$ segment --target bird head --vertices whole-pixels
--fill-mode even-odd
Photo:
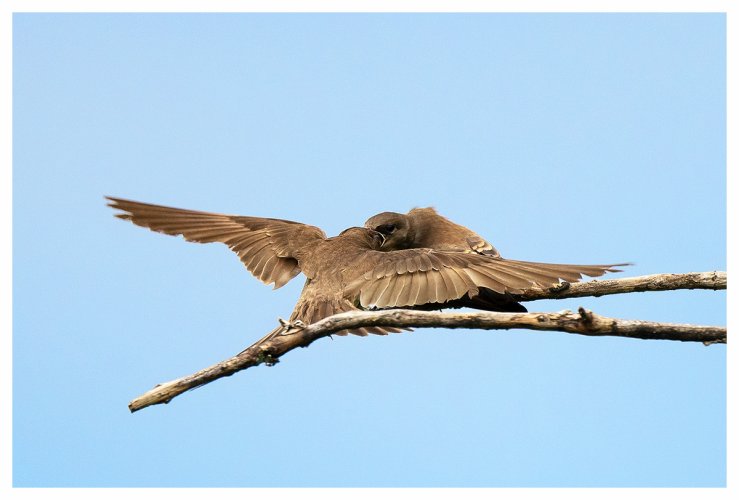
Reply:
[[[378,232],[384,236],[384,241],[381,249],[385,251],[405,249],[412,248],[415,237],[415,231],[406,215],[393,212],[383,212],[368,219],[365,223],[365,227]]]

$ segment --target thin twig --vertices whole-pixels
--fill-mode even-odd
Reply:
[[[695,289],[722,290],[727,288],[727,272],[717,271],[712,272],[699,272],[679,274],[657,274],[626,278],[602,280],[593,280],[584,282],[564,283],[558,287],[547,289],[531,289],[521,294],[513,296],[519,301],[527,301],[545,299],[558,299],[575,298],[587,296],[599,297],[605,295],[652,291],[667,291],[681,289]]]

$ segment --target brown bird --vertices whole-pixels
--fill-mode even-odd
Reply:
[[[503,259],[497,249],[478,234],[438,214],[434,208],[413,208],[406,214],[391,212],[383,212],[368,219],[365,223],[365,227],[376,230],[386,236],[380,250],[391,251],[418,248],[428,248],[441,251],[483,255],[496,262],[500,270],[505,269],[508,274],[499,276],[496,286],[481,288],[479,294],[472,296],[464,296],[444,304],[443,308],[469,307],[486,310],[508,312],[527,312],[526,308],[509,296],[518,287],[527,288],[532,286],[549,287],[559,284],[561,280],[569,282],[579,281],[584,274],[593,277],[609,272],[619,272],[612,267],[625,264],[605,265],[587,265],[551,264]],[[430,303],[414,307],[420,309],[428,309],[439,308]],[[514,276],[530,285],[512,281],[509,276]]]
[[[111,207],[121,211],[117,217],[165,234],[182,236],[188,241],[201,243],[222,242],[233,250],[252,274],[265,283],[279,288],[302,271],[308,278],[288,322],[309,324],[337,313],[359,309],[409,307],[427,304],[439,308],[462,298],[479,296],[481,290],[488,289],[499,295],[519,292],[532,286],[547,286],[558,282],[561,274],[569,281],[577,281],[581,273],[596,276],[615,269],[611,266],[569,266],[567,272],[560,273],[543,268],[533,268],[524,272],[520,264],[475,253],[441,251],[428,248],[382,251],[385,238],[382,233],[368,228],[350,228],[335,237],[327,238],[324,232],[316,227],[286,220],[228,215],[172,208],[109,197]],[[361,335],[400,332],[400,328],[375,326],[340,332]]]

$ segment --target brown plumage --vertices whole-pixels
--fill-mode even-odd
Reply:
[[[499,257],[499,252],[486,240],[466,227],[457,224],[438,214],[434,208],[414,208],[406,214],[391,212],[383,212],[368,219],[365,223],[365,227],[376,230],[384,234],[386,239],[382,250],[397,250],[413,248],[428,248],[439,250],[469,253],[477,253]]]
[[[306,283],[290,318],[290,322],[302,321],[306,325],[335,314],[358,308],[342,294],[344,281],[342,269],[350,267],[356,252],[352,251],[352,239],[341,235],[329,239],[321,229],[305,224],[279,219],[237,216],[167,207],[110,197],[105,197],[110,200],[109,206],[122,212],[115,216],[140,226],[169,235],[182,236],[187,241],[201,243],[219,242],[225,244],[236,253],[249,271],[257,278],[266,284],[274,284],[274,288],[279,288],[302,271],[307,277]],[[363,327],[350,332],[357,335],[384,334],[403,331],[393,327]],[[383,239],[379,233],[369,232],[365,237]],[[345,330],[338,335],[347,335]]]
[[[583,275],[594,277],[610,272],[619,272],[613,267],[625,264],[605,265],[586,265],[552,264],[503,259],[495,248],[477,233],[438,214],[434,208],[413,208],[406,214],[383,212],[372,217],[365,222],[365,227],[376,230],[386,237],[380,249],[390,252],[407,249],[426,248],[441,251],[484,256],[490,263],[484,267],[488,273],[477,277],[481,285],[477,295],[466,295],[437,306],[432,302],[421,303],[414,308],[429,309],[465,307],[506,312],[525,312],[526,308],[509,295],[533,286],[546,288],[557,285],[562,281],[572,282],[579,281]],[[383,307],[386,294],[379,297],[378,307]]]
[[[548,286],[562,279],[575,282],[584,274],[595,276],[614,269],[610,266],[563,266],[509,261],[480,254],[422,248],[382,252],[385,238],[380,232],[366,228],[350,228],[335,237],[327,238],[320,228],[286,220],[228,215],[179,209],[108,197],[111,207],[120,211],[117,217],[165,234],[182,236],[188,241],[201,243],[222,242],[233,250],[252,274],[265,283],[280,287],[302,271],[307,279],[290,319],[308,324],[341,312],[369,308],[421,307],[438,308],[460,301],[481,300],[484,306],[490,301],[482,294],[492,293],[498,296],[519,292],[531,286]],[[391,327],[365,327],[338,334],[386,334],[403,330]]]

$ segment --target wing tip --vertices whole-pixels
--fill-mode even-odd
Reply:
[[[610,273],[618,272],[622,272],[625,270],[623,269],[618,269],[618,267],[625,267],[634,266],[637,264],[633,262],[625,262],[627,263],[610,264],[612,265],[602,266],[605,268],[605,272],[612,272]]]

